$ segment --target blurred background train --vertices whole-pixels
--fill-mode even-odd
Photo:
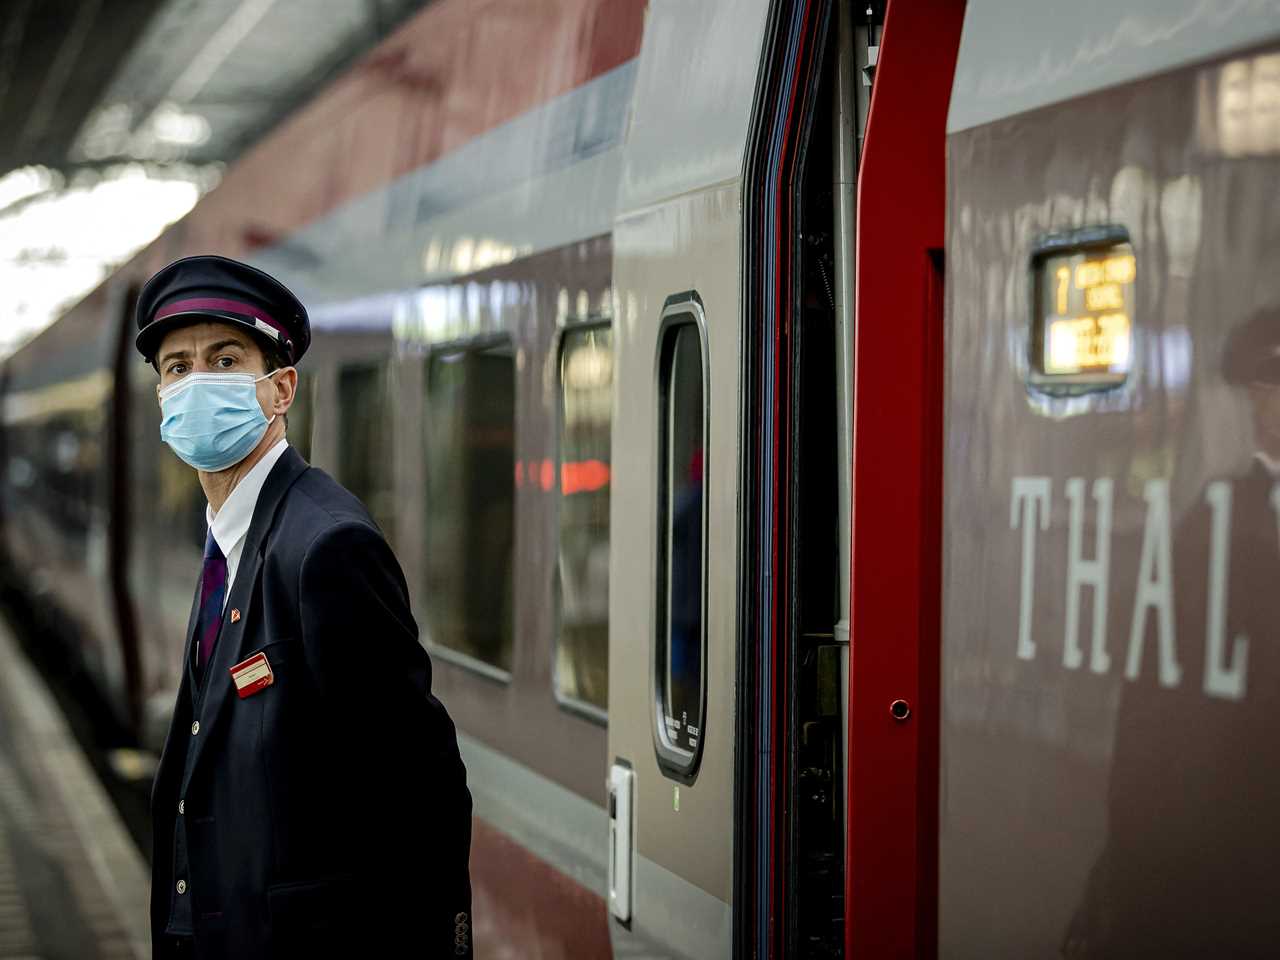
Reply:
[[[310,305],[315,334],[287,438],[366,501],[403,563],[440,695],[457,721],[475,802],[474,882],[481,957],[1258,956],[1280,946],[1280,771],[1273,740],[1280,711],[1280,71],[1280,8],[1271,2],[974,0],[485,1],[435,0],[258,142],[188,215],[3,365],[1,529],[8,581],[37,604],[141,745],[156,747],[171,707],[203,532],[204,500],[194,475],[159,443],[155,375],[133,352],[132,311],[139,284],[172,258],[203,252],[244,258],[281,278]]]

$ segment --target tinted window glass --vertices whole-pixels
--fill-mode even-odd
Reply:
[[[388,541],[394,541],[394,495],[391,439],[393,434],[386,364],[354,364],[340,368],[338,382],[339,416],[339,474],[341,482],[363,502]]]
[[[428,362],[426,395],[426,624],[432,642],[509,673],[511,666],[513,588],[514,366],[510,344],[436,354]]]
[[[608,648],[609,532],[613,358],[612,330],[604,326],[570,330],[564,336],[560,360],[561,398],[560,486],[558,582],[560,589],[560,633],[556,659],[556,685],[559,696],[603,709],[607,704]]]
[[[705,405],[702,348],[697,326],[693,322],[668,327],[662,342],[660,393],[660,432],[659,535],[657,676],[660,695],[662,738],[675,754],[664,759],[678,766],[691,767],[702,738],[704,644],[704,500]]]

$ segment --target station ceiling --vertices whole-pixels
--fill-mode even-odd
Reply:
[[[203,164],[230,162],[337,73],[381,39],[428,0],[3,0],[0,4],[0,176],[17,167],[42,164],[69,177],[82,170],[126,162]]]
[[[31,165],[63,167],[83,121],[101,99],[102,92],[163,0],[5,0],[0,17],[0,175],[13,168]]]
[[[430,0],[0,0],[0,358],[48,325],[187,210],[221,177],[222,169]]]

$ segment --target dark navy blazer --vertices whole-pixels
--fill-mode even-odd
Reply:
[[[272,469],[260,493],[211,661],[198,678],[186,668],[153,791],[154,859],[151,919],[156,960],[171,955],[165,931],[175,887],[175,826],[184,831],[191,911],[198,956],[250,960],[285,957],[471,956],[469,856],[471,801],[451,719],[431,691],[431,663],[418,638],[402,571],[383,537],[358,499],[289,447]],[[274,684],[243,700],[237,695],[229,669],[261,650],[274,672]],[[185,643],[191,657],[199,588]]]

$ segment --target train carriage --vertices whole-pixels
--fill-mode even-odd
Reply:
[[[195,209],[4,365],[0,522],[8,577],[39,601],[139,741],[155,745],[171,708],[205,505],[194,476],[159,444],[154,372],[131,353],[131,311],[141,282],[177,256],[215,252],[250,261],[286,282],[312,309],[314,335],[287,438],[364,500],[401,558],[439,695],[455,718],[475,804],[473,871],[478,952],[492,957],[699,957],[1264,955],[1275,948],[1276,773],[1266,744],[1278,712],[1271,652],[1280,546],[1280,322],[1274,189],[1280,145],[1280,18],[1270,3],[1005,3],[998,0],[538,2],[435,0],[247,152]]]

